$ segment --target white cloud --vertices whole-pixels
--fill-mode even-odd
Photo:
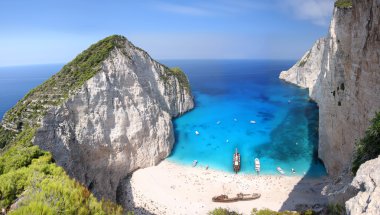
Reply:
[[[289,11],[297,18],[310,21],[317,25],[326,26],[329,24],[329,20],[331,16],[333,8],[334,0],[280,0],[279,2],[280,6]]]

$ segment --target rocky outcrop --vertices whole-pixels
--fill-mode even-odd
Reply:
[[[174,141],[174,133],[171,119],[189,110],[194,106],[186,76],[171,70],[155,61],[144,51],[136,47],[124,38],[123,46],[115,47],[101,64],[101,69],[91,78],[87,81],[61,105],[49,109],[42,119],[41,126],[37,131],[34,142],[43,149],[52,152],[55,161],[67,171],[69,175],[77,179],[91,190],[96,196],[116,201],[120,181],[136,169],[154,165],[168,156],[171,151]]]
[[[301,86],[311,88],[311,97],[315,99],[319,106],[319,156],[323,161],[329,174],[335,176],[344,170],[350,167],[356,143],[364,134],[376,112],[380,110],[380,63],[380,0],[353,0],[352,7],[335,8],[328,35],[325,40],[325,44],[322,58],[318,65],[319,54],[314,55],[317,59],[312,59],[311,53],[307,61],[317,62],[311,66],[305,62],[303,70],[295,69],[282,73],[281,77],[297,77],[284,79]],[[309,69],[314,71],[312,75],[319,74],[314,86],[312,81],[305,81],[310,75],[299,75],[304,71],[309,71]]]
[[[380,191],[379,187],[377,187],[380,183],[380,157],[375,159],[368,161],[361,165],[357,173],[356,177],[352,180],[351,186],[357,191],[357,195],[346,202],[346,211],[348,215],[371,214],[380,214]]]
[[[288,82],[299,86],[303,88],[309,88],[309,95],[312,99],[316,100],[317,92],[318,85],[316,83],[318,77],[321,70],[321,64],[323,56],[325,45],[325,38],[320,38],[322,39],[317,40],[313,47],[308,51],[304,55],[294,66],[287,71],[281,72],[279,78]]]

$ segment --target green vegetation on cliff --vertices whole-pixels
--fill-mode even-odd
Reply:
[[[165,67],[165,72],[161,77],[161,78],[166,84],[169,79],[169,76],[174,76],[178,81],[180,86],[182,86],[186,91],[190,91],[190,86],[187,77],[183,71],[178,67],[170,68]]]
[[[10,212],[10,214],[93,214],[122,214],[122,209],[121,207],[107,201],[99,201],[83,186],[68,176],[63,169],[55,164],[50,153],[42,150],[32,144],[32,140],[36,130],[32,128],[25,128],[10,144],[6,151],[2,152],[0,158],[0,208],[9,208],[11,204],[17,202],[17,209]]]
[[[59,72],[24,96],[15,106],[6,113],[0,126],[0,207],[9,209],[12,204],[17,204],[17,208],[8,214],[122,214],[122,208],[115,204],[104,200],[98,201],[87,188],[69,177],[62,168],[55,164],[51,154],[33,145],[33,139],[38,128],[40,120],[50,108],[61,105],[78,89],[88,80],[101,70],[102,63],[110,54],[112,50],[120,49],[122,53],[127,54],[125,49],[127,41],[123,36],[114,35],[106,38],[91,46],[80,54],[72,61],[63,67]],[[178,68],[169,69],[164,66],[165,70],[162,76],[166,81],[173,75],[186,90],[190,88],[185,74]]]
[[[42,84],[32,90],[11,109],[4,116],[3,122],[13,129],[20,130],[25,126],[34,126],[37,122],[39,117],[43,116],[50,107],[62,104],[68,97],[71,92],[76,90],[81,87],[84,83],[96,74],[101,68],[101,64],[109,55],[112,50],[116,48],[122,48],[125,44],[126,40],[123,36],[113,35],[102,40],[91,46],[80,54],[72,61],[66,65],[56,74]],[[2,144],[1,137],[3,133],[0,129],[0,148]]]
[[[60,72],[54,75],[48,80],[31,91],[4,115],[3,126],[0,126],[0,208],[9,208],[11,204],[17,203],[17,208],[9,214],[122,214],[122,207],[106,201],[99,201],[83,186],[68,176],[63,169],[55,164],[50,153],[42,150],[38,146],[34,146],[32,142],[36,130],[39,126],[38,121],[46,112],[49,108],[62,104],[72,92],[76,90],[101,69],[101,64],[109,55],[114,48],[124,48],[126,38],[115,35],[106,38],[93,45],[79,55],[71,62],[63,67]]]
[[[337,0],[334,5],[336,6],[334,7],[341,8],[348,8],[352,7],[352,0]]]
[[[369,160],[377,158],[380,154],[380,112],[376,114],[376,115],[372,121],[372,124],[367,130],[364,137],[360,140],[356,147],[356,154],[355,154],[353,163],[352,167],[352,171],[355,175],[359,168],[361,164],[362,164]]]

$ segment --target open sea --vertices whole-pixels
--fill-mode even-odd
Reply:
[[[274,175],[278,174],[276,167],[280,166],[287,175],[292,175],[291,168],[296,170],[295,175],[304,175],[316,177],[325,175],[326,173],[322,163],[317,159],[318,129],[318,108],[316,104],[308,99],[308,91],[286,83],[278,79],[279,73],[291,67],[296,61],[239,60],[162,60],[161,62],[171,67],[179,66],[188,75],[196,106],[193,110],[174,120],[176,140],[172,153],[168,159],[174,162],[184,165],[192,165],[193,161],[197,159],[199,167],[208,165],[211,169],[232,172],[232,159],[234,151],[238,149],[241,155],[241,165],[243,173],[254,174],[254,159],[259,157],[261,164],[261,174]],[[60,70],[63,65],[38,65],[34,66],[0,67],[0,117],[30,90],[45,81],[52,75]],[[194,134],[197,130],[199,135]]]

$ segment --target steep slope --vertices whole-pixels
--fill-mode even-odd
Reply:
[[[305,64],[308,69],[319,76],[315,83],[309,82],[306,87],[314,89],[311,94],[319,106],[319,156],[323,161],[330,175],[338,175],[342,170],[350,168],[356,143],[364,134],[376,112],[380,110],[380,72],[380,31],[379,27],[380,5],[379,0],[352,0],[352,7],[348,4],[336,4],[328,35],[326,40],[322,58],[318,65],[314,66]],[[303,72],[299,70],[291,70],[282,73],[281,77],[288,76],[296,76],[287,73]],[[293,83],[299,83],[289,80]]]
[[[317,97],[318,86],[316,84],[321,68],[321,63],[323,56],[325,45],[326,38],[322,38],[317,40],[313,47],[308,51],[304,55],[294,66],[287,71],[281,72],[279,78],[288,82],[299,86],[303,88],[309,88],[309,95],[312,99],[317,100],[316,95]]]
[[[18,157],[18,151],[26,151],[27,159],[23,164],[14,168],[14,164],[0,165],[0,169],[16,169],[30,166],[33,159],[38,158],[46,153],[30,144],[36,145],[52,153],[53,160],[59,165],[63,167],[67,173],[93,192],[98,197],[115,201],[119,181],[136,169],[155,164],[166,157],[170,152],[174,142],[174,133],[171,119],[193,108],[193,100],[186,75],[179,69],[170,69],[154,60],[144,51],[131,44],[125,37],[114,35],[106,38],[93,45],[78,56],[50,79],[30,92],[11,109],[4,117],[0,131],[0,141],[6,146],[2,150],[0,158]],[[21,134],[28,137],[21,145],[18,140]],[[15,194],[20,194],[25,187]]]
[[[61,105],[50,109],[42,120],[42,125],[36,134],[35,143],[45,150],[51,151],[57,163],[62,166],[72,176],[88,186],[96,196],[116,200],[116,193],[120,180],[136,169],[156,164],[168,156],[174,143],[174,133],[171,118],[183,113],[193,107],[193,102],[187,84],[181,83],[174,72],[151,59],[148,54],[125,40],[124,48],[116,48],[110,52],[110,56],[103,61],[101,70],[81,87],[78,92]]]
[[[380,173],[378,170],[380,167],[380,157],[375,159],[368,161],[361,165],[356,175],[351,184],[351,185],[357,193],[354,197],[350,199],[345,203],[347,214],[351,214],[355,215],[360,214],[380,214],[380,190],[378,186],[380,183]]]

